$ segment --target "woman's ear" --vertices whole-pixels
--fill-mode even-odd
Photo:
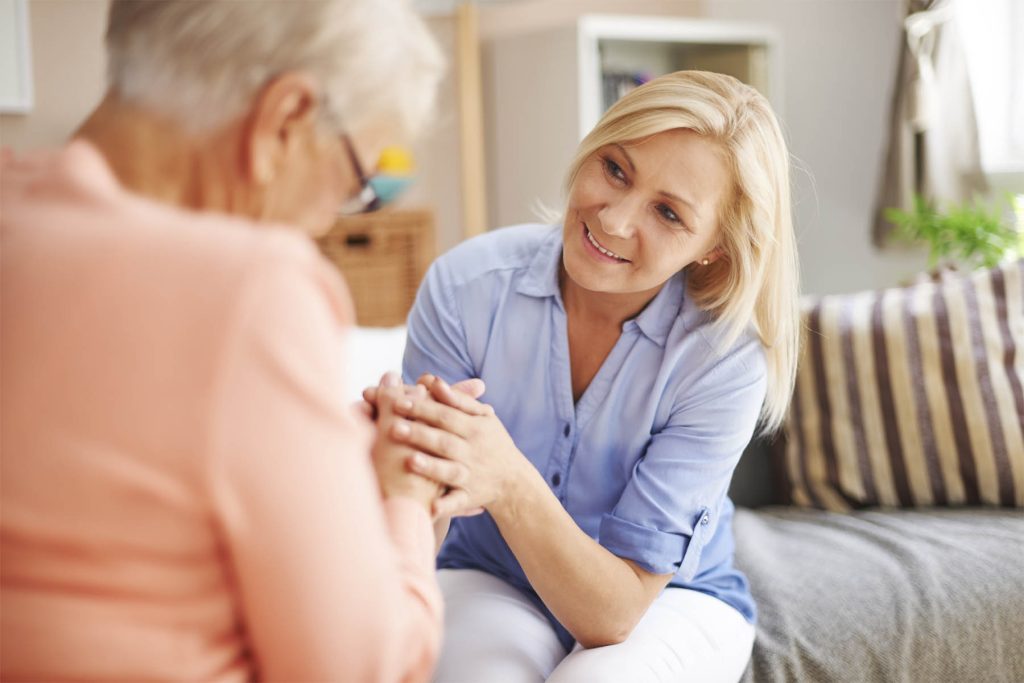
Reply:
[[[248,181],[260,186],[266,186],[273,182],[298,144],[315,134],[320,108],[320,89],[316,80],[311,76],[298,72],[286,72],[270,81],[255,98],[243,136],[242,160],[244,165],[243,173]]]
[[[706,253],[700,258],[698,259],[698,263],[702,265],[710,265],[724,256],[724,250],[720,247],[716,247]]]

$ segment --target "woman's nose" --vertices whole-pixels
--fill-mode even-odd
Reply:
[[[629,240],[635,233],[640,223],[642,208],[642,202],[627,197],[605,205],[598,214],[603,232],[611,236]]]

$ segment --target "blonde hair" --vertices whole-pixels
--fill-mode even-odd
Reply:
[[[112,0],[106,33],[108,86],[122,98],[161,113],[194,132],[210,130],[243,113],[257,93],[272,78],[287,71],[302,71],[320,80],[334,115],[351,129],[382,118],[402,129],[397,132],[412,136],[429,117],[445,61],[423,22],[405,0]]]
[[[567,188],[571,188],[583,164],[599,149],[610,144],[634,141],[673,129],[689,129],[719,144],[735,184],[720,210],[718,244],[724,256],[711,264],[689,270],[688,288],[698,306],[707,311],[725,328],[725,347],[729,348],[751,323],[765,349],[767,361],[767,395],[761,411],[761,430],[771,432],[783,422],[793,390],[800,339],[800,324],[797,251],[791,213],[788,152],[780,126],[765,97],[731,76],[701,71],[681,71],[655,79],[629,93],[611,107],[581,143],[567,175]]]

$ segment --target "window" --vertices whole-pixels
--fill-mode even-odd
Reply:
[[[1019,0],[958,0],[954,4],[955,18],[960,31],[971,81],[978,124],[983,167],[988,174],[1024,174],[1024,40],[1024,3]]]

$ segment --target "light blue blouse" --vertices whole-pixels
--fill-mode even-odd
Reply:
[[[573,401],[565,312],[558,285],[562,248],[560,227],[525,225],[493,231],[459,245],[432,264],[410,314],[403,372],[406,383],[429,371],[451,382],[478,376],[486,382],[485,402],[491,404],[518,447],[535,466],[580,528],[617,556],[632,560],[652,573],[676,573],[669,584],[701,591],[729,603],[753,624],[756,611],[745,576],[733,566],[732,503],[726,495],[732,473],[755,428],[767,387],[764,349],[752,331],[727,349],[721,344],[722,329],[686,295],[684,272],[672,277],[638,317],[624,323],[621,336],[577,404]],[[548,614],[567,648],[573,640],[542,605],[490,515],[455,519],[438,558],[438,568],[475,568],[491,573],[524,591]]]

